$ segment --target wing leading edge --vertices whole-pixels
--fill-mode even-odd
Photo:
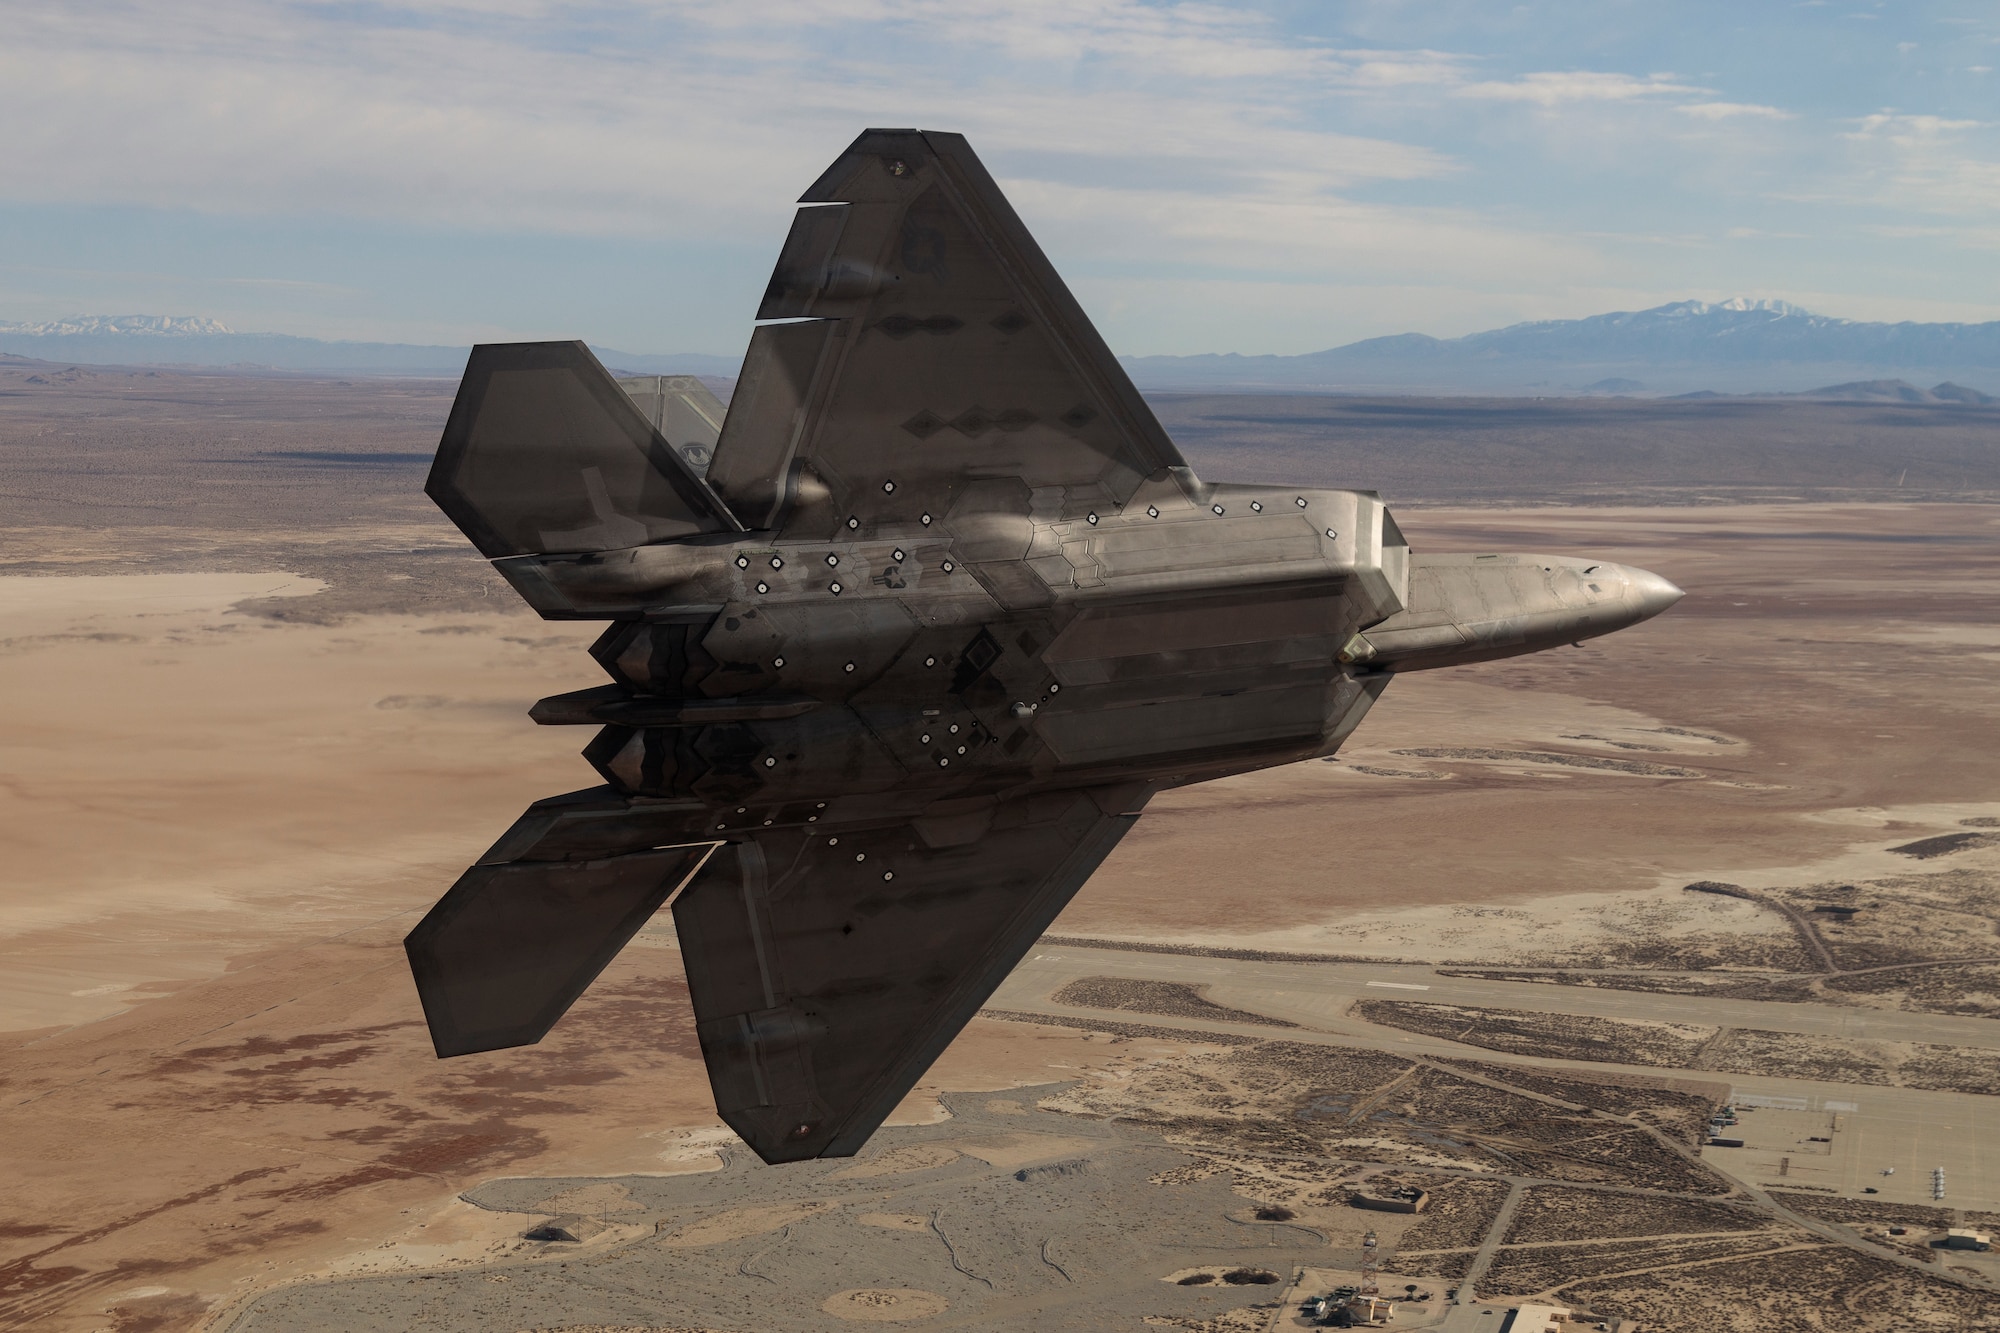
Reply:
[[[688,884],[718,845],[694,840],[701,816],[632,802],[605,787],[540,800],[521,816],[480,862],[470,866],[406,938],[405,947],[436,1052],[444,1058],[538,1042],[663,903]]]

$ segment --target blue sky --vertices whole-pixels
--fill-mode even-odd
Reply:
[[[1389,332],[1454,335],[1526,319],[1578,316],[1687,298],[1774,297],[1851,319],[2000,319],[2000,7],[1987,3],[1381,3],[1152,4],[1131,0],[820,0],[564,3],[541,0],[27,4],[7,3],[0,69],[0,320],[126,313],[205,314],[243,330],[420,342],[572,336],[631,351],[738,353],[796,197],[861,127],[910,124],[966,132],[1118,352],[1303,352]]]

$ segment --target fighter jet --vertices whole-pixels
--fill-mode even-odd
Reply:
[[[473,350],[427,483],[428,494],[543,618],[609,622],[590,651],[611,682],[537,702],[535,722],[599,727],[583,753],[604,783],[534,803],[450,889],[405,942],[437,1054],[446,1057],[538,1042],[656,910],[670,904],[705,1062],[720,1115],[767,1163],[855,1154],[1162,790],[1335,753],[1398,674],[1529,653],[1604,634],[1657,615],[1682,594],[1658,575],[1604,561],[1527,554],[1415,554],[1375,492],[1206,482],[1190,469],[970,147],[955,133],[865,131],[805,193],[771,277],[727,416],[699,382],[619,384],[580,342],[485,345]]]

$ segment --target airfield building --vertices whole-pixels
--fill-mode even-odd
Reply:
[[[1519,1306],[1504,1326],[1503,1333],[1568,1333],[1567,1326],[1572,1314],[1570,1309],[1537,1304]]]
[[[1350,1194],[1350,1204],[1355,1207],[1370,1210],[1412,1214],[1422,1212],[1431,1200],[1429,1194],[1420,1188],[1406,1187],[1398,1189],[1374,1192],[1364,1191],[1355,1191]]]

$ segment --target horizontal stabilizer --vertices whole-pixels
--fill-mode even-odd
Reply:
[[[405,945],[437,1053],[441,1058],[538,1042],[660,906],[689,881],[714,849],[713,843],[655,849],[585,861],[521,861],[471,866],[407,937]]]
[[[614,550],[709,533],[740,531],[742,526],[580,341],[481,345],[473,349],[427,482],[426,492],[488,558]]]

